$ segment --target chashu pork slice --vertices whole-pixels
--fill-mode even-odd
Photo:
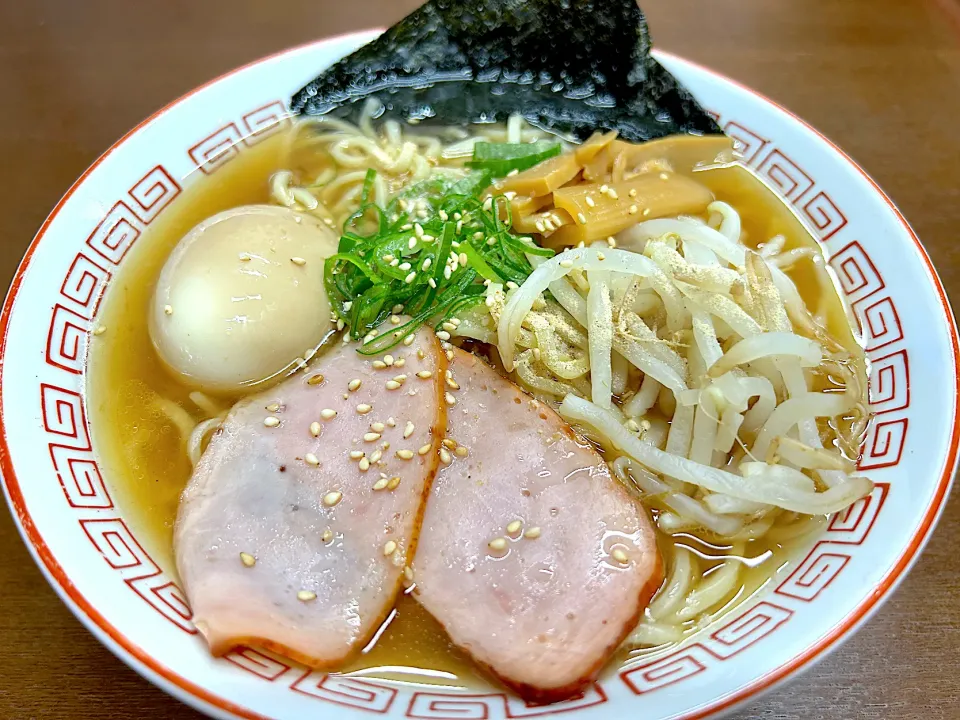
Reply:
[[[654,531],[645,512],[611,475],[601,456],[579,439],[552,409],[535,400],[473,356],[456,349],[447,382],[452,399],[441,466],[429,497],[414,565],[415,598],[445,627],[452,641],[529,702],[548,703],[575,695],[591,682],[637,622],[663,577]]]
[[[393,351],[393,357],[366,358],[356,353],[356,345],[339,345],[305,371],[275,387],[235,405],[202,456],[182,496],[175,531],[175,558],[197,625],[214,654],[222,654],[238,644],[258,644],[320,669],[335,668],[368,642],[392,608],[416,547],[425,501],[437,468],[439,439],[446,422],[440,381],[447,362],[432,331],[420,330],[412,344]]]

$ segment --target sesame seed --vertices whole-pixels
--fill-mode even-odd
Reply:
[[[566,259],[559,262],[560,266],[564,268],[571,268],[573,265],[573,261],[568,259]]]
[[[452,361],[454,358],[454,353],[452,349],[448,349],[447,351],[446,349],[445,355],[448,361]]]
[[[327,420],[333,419],[337,415],[337,411],[329,408],[325,408],[321,410],[320,415],[322,419]]]
[[[414,578],[414,573],[411,567],[408,566],[404,568],[403,573],[405,580],[409,582],[412,582]]]
[[[391,315],[390,320],[391,324],[397,325],[401,323],[401,318],[395,314]]]
[[[274,402],[274,403],[269,404],[264,408],[269,412],[275,412],[279,411],[280,407],[279,403]]]
[[[348,390],[352,392],[358,390],[362,384],[360,379],[355,378],[348,382]]]
[[[397,549],[397,544],[394,540],[390,540],[385,543],[383,550],[383,555],[388,556],[392,555]]]
[[[598,252],[597,256],[599,261],[603,261],[605,260],[605,256],[602,252]]]
[[[608,246],[612,248],[616,248],[617,246],[617,242],[615,238],[616,237],[611,236],[607,238],[607,242]]]
[[[386,382],[385,386],[387,390],[395,390],[401,388],[401,383],[394,380],[390,380]]]
[[[376,432],[368,432],[363,435],[363,440],[366,442],[376,442],[381,438],[381,434]]]
[[[418,223],[414,223],[414,232],[417,237],[422,237],[424,233],[422,226]]]
[[[452,271],[449,265],[444,268],[444,278],[448,280],[450,279],[452,275]]]
[[[412,435],[415,430],[415,426],[412,421],[408,421],[405,426],[403,434],[404,439],[408,438]]]
[[[391,416],[392,417],[388,417],[386,424],[390,427],[395,427],[396,423],[395,419]]]
[[[413,271],[414,272],[410,272],[404,279],[404,282],[408,284],[412,283],[416,277],[417,272]]]
[[[452,406],[456,405],[456,398],[449,392],[445,392],[445,400],[448,405]]]
[[[402,384],[407,379],[407,375],[403,374],[399,374],[401,375],[394,376],[393,380]]]
[[[410,237],[408,241],[408,249],[412,249],[411,250],[415,248],[417,243],[417,238],[415,237]]]
[[[395,258],[389,263],[391,267],[396,267],[400,264],[400,260],[397,258]]]
[[[465,267],[468,263],[468,256],[464,253],[460,253],[458,257],[458,260],[460,265]]]
[[[364,452],[359,450],[355,450],[349,452],[349,457],[354,460],[359,460],[365,456]]]
[[[246,262],[251,260],[251,256],[250,254],[245,252],[241,252],[238,256],[239,260],[243,262]]]
[[[371,424],[371,429],[375,432],[380,433],[384,432],[385,428],[385,424],[381,422],[375,422]]]
[[[107,327],[101,325],[96,327],[93,331],[93,335],[97,336],[101,335],[105,332],[106,332]]]
[[[451,389],[455,390],[459,390],[460,388],[459,384],[451,377],[446,377],[446,383]]]
[[[466,457],[468,454],[468,449],[464,446],[461,445],[456,448],[454,452],[459,457]]]
[[[626,564],[629,562],[629,558],[625,551],[618,547],[613,550],[611,554],[612,558],[617,562],[621,564]]]
[[[524,536],[529,539],[535,539],[540,537],[541,533],[541,529],[538,525],[530,528],[525,531]]]
[[[361,472],[365,472],[369,469],[370,465],[370,461],[365,457],[359,461],[359,468]]]
[[[365,414],[369,413],[372,409],[372,405],[363,403],[357,405],[356,410],[359,414]]]
[[[610,187],[606,184],[602,184],[599,190],[600,194],[606,194],[609,188]]]
[[[271,428],[276,427],[280,425],[280,420],[273,416],[269,416],[263,419],[263,423],[265,427]]]
[[[518,520],[514,520],[506,526],[506,530],[508,534],[515,537],[518,536],[522,527],[522,521]]]
[[[454,440],[450,438],[445,438],[441,441],[443,446],[452,450],[456,449],[458,447],[458,443]]]
[[[398,476],[391,477],[386,486],[388,490],[392,491],[398,487],[402,479]]]
[[[642,215],[645,216],[651,215],[650,214],[651,212],[650,208],[646,208],[642,211]]]
[[[451,336],[449,332],[442,330],[436,333],[437,337],[441,340],[446,341],[450,340]]]
[[[611,188],[610,188],[607,193],[608,197],[612,199],[617,200],[618,198],[618,194],[615,189]]]
[[[376,360],[372,362],[372,366],[376,369],[383,369],[387,367],[386,363],[380,360]]]
[[[416,377],[423,379],[427,379],[431,378],[433,374],[432,371],[427,370],[423,370],[416,373]]]
[[[164,313],[169,316],[173,314],[173,310],[172,306],[168,304],[164,306]]]
[[[341,501],[342,497],[342,493],[338,491],[333,491],[326,494],[323,498],[323,504],[328,507],[332,507],[336,505]]]
[[[324,542],[329,542],[333,537],[333,533],[329,528],[324,530],[323,534],[321,536],[321,540]]]
[[[424,271],[428,270],[431,267],[432,263],[432,258],[428,257],[423,262],[421,266],[421,270]]]
[[[449,452],[446,448],[441,448],[439,454],[442,464],[450,464],[452,461],[452,457]]]
[[[396,456],[401,459],[406,460],[413,459],[414,455],[413,451],[408,449],[401,449],[396,452]]]
[[[631,188],[628,193],[628,195],[632,198],[638,197],[637,196],[637,192],[636,188]]]
[[[380,491],[386,488],[388,483],[389,482],[387,478],[380,478],[373,486],[373,491]]]
[[[297,599],[303,602],[310,602],[316,600],[317,596],[316,592],[305,590],[301,590],[297,592]]]
[[[412,266],[409,262],[402,262],[398,267],[398,269],[405,271],[410,270]]]
[[[422,446],[418,449],[418,454],[422,456],[422,455],[426,455],[430,450],[432,445],[428,443]]]
[[[403,340],[403,344],[406,346],[410,346],[414,341],[414,336],[412,335],[407,335]]]
[[[291,258],[291,262],[294,264],[298,266],[302,266],[306,264],[306,260],[305,259],[301,257],[296,256]]]
[[[372,453],[369,459],[371,464],[375,464],[375,463],[379,462],[382,456],[382,450],[378,449]]]
[[[314,421],[309,425],[309,430],[312,436],[317,437],[322,433],[322,427],[319,422]]]
[[[535,221],[535,227],[538,232],[544,233],[546,229],[544,222],[541,218]]]
[[[438,211],[438,215],[442,221],[446,222],[449,218],[448,219],[448,214],[443,210],[442,209]]]
[[[488,544],[488,548],[496,552],[503,552],[507,547],[507,540],[502,537],[498,537],[491,540]]]
[[[431,277],[432,278],[428,278],[428,283],[430,287],[435,289],[437,286],[435,279]]]
[[[319,466],[320,462],[316,455],[312,453],[306,453],[304,457],[305,462],[310,465],[315,466]]]
[[[629,208],[629,214],[633,215],[637,213],[639,210],[637,205],[636,204],[632,204]]]
[[[659,174],[660,179],[665,181],[669,179],[669,175],[667,173],[663,172]]]
[[[587,196],[585,199],[586,204],[590,207],[595,207],[596,203],[595,202],[591,196]]]
[[[239,556],[242,563],[245,567],[249,568],[254,566],[256,562],[256,558],[252,555],[248,553],[244,552],[240,552]]]

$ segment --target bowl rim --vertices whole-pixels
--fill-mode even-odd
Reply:
[[[35,251],[62,208],[96,168],[133,135],[192,96],[232,76],[273,59],[305,51],[321,45],[348,43],[371,38],[385,30],[381,26],[335,35],[293,46],[251,61],[203,83],[155,111],[112,144],[75,180],[40,226],[20,262],[0,311],[0,476],[21,537],[48,582],[74,614],[109,650],[149,681],[180,700],[204,712],[260,720],[271,720],[205,689],[162,664],[120,632],[76,589],[68,574],[53,555],[34,524],[25,503],[9,452],[3,409],[3,386],[9,322],[18,293]],[[816,136],[867,181],[907,233],[937,295],[947,326],[953,358],[954,392],[953,417],[948,448],[936,490],[909,543],[877,586],[834,628],[787,663],[698,710],[683,716],[683,720],[696,720],[725,713],[753,699],[820,660],[834,650],[877,611],[906,576],[925,547],[946,504],[957,468],[960,445],[960,341],[956,319],[943,285],[926,250],[897,206],[855,160],[817,129],[774,100],[725,75],[667,51],[656,49],[654,54],[691,67],[715,80],[733,86],[773,107]]]

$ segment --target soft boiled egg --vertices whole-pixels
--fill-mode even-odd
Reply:
[[[164,363],[187,383],[212,392],[234,392],[276,376],[317,345],[331,329],[330,307],[323,285],[324,259],[337,251],[338,237],[316,218],[278,206],[252,205],[226,210],[203,221],[184,236],[168,258],[159,277],[150,312],[150,333],[155,346]]]

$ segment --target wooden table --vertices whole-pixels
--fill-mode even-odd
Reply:
[[[151,2],[96,0],[10,0],[0,6],[0,285],[7,286],[24,249],[45,216],[73,180],[116,138],[157,108],[204,81],[265,54],[319,37],[395,21],[418,4],[417,0],[284,0],[219,0]],[[657,44],[752,86],[799,114],[845,148],[893,197],[923,240],[952,296],[960,292],[960,4],[952,0],[647,0],[646,7]],[[960,505],[954,497],[919,564],[893,598],[861,632],[820,665],[737,714],[735,718],[933,720],[960,718]],[[0,718],[190,718],[199,716],[139,678],[92,638],[54,595],[31,560],[6,512],[0,516]]]

